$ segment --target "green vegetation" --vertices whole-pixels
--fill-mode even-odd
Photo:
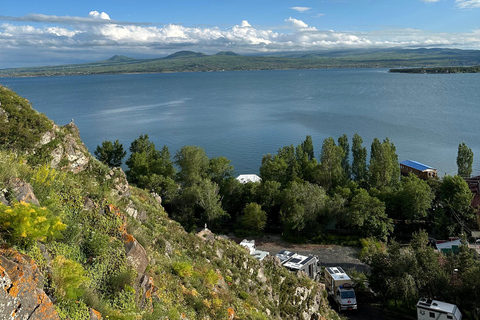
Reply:
[[[51,161],[25,154],[22,149],[14,148],[13,137],[0,145],[0,201],[8,203],[0,207],[0,246],[24,253],[34,258],[43,282],[43,290],[52,300],[61,319],[89,319],[90,308],[99,311],[103,318],[114,319],[234,319],[292,319],[310,308],[327,319],[340,319],[322,298],[318,285],[309,279],[298,276],[281,267],[271,258],[260,263],[234,242],[207,233],[204,238],[187,232],[181,225],[169,218],[156,194],[146,189],[128,185],[120,169],[112,169],[90,156],[81,171],[66,159],[64,164],[52,166]],[[218,182],[226,191],[235,179],[230,178],[233,169],[225,158],[208,159],[200,147],[186,147],[174,157],[180,170],[178,175],[166,147],[157,152],[146,134],[131,144],[132,153],[128,175],[136,184],[173,195],[164,205],[176,210],[172,215],[201,221],[216,222],[221,227],[225,212],[222,208]],[[78,137],[72,127],[57,127],[50,141],[68,151],[65,142],[76,146]],[[31,185],[33,193],[28,196],[37,198],[40,206],[15,201],[19,192],[12,183],[19,180]],[[167,175],[173,182],[173,189],[164,190],[164,185],[144,178],[156,175],[163,178]],[[2,88],[0,95],[1,111],[12,96],[17,101],[23,101],[12,92]],[[305,288],[306,295],[296,293],[297,288]],[[4,118],[14,119],[7,110]],[[29,151],[35,150],[35,145],[27,145]],[[23,128],[27,133],[34,129],[27,126]],[[31,110],[34,117],[45,118]],[[31,108],[27,103],[19,107]],[[253,205],[256,213],[259,206]],[[272,192],[277,189],[264,188]],[[32,119],[35,125],[39,119]]]
[[[415,305],[420,297],[428,297],[457,304],[466,319],[478,319],[480,315],[478,310],[479,294],[478,287],[480,276],[480,263],[474,250],[468,248],[464,239],[458,255],[437,253],[429,244],[428,234],[422,230],[413,234],[413,238],[407,246],[402,245],[392,240],[387,247],[380,243],[369,240],[363,241],[362,258],[371,268],[368,278],[369,286],[376,292],[386,305],[393,304],[395,309],[406,313],[412,316],[416,314]]]
[[[110,168],[116,167],[120,167],[123,159],[126,155],[126,151],[124,151],[123,146],[117,139],[115,142],[107,141],[103,141],[101,146],[97,146],[97,147],[94,153],[97,159],[103,163],[107,164]]]
[[[309,53],[278,54],[271,56],[249,56],[239,55],[232,52],[222,52],[212,55],[188,51],[182,51],[163,58],[149,59],[136,59],[123,56],[114,56],[107,60],[83,64],[7,69],[0,70],[0,77],[80,75],[101,74],[136,73],[189,72],[232,71],[247,70],[275,70],[298,69],[349,68],[374,68],[415,67],[422,66],[429,67],[479,65],[480,61],[480,52],[475,50],[439,49],[391,49],[365,50],[359,49],[357,50],[328,51]],[[456,68],[460,70],[468,68]]]
[[[465,178],[469,178],[473,170],[472,168],[474,155],[472,150],[468,147],[467,147],[465,143],[461,143],[458,148],[457,163],[458,171],[458,175],[463,177]]]
[[[395,73],[405,73],[428,74],[440,74],[463,73],[480,73],[480,66],[473,66],[471,67],[443,67],[421,68],[411,68],[395,69],[391,69],[388,71]]]

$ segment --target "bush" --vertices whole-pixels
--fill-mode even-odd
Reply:
[[[84,285],[86,285],[89,279],[87,278],[86,273],[82,265],[72,260],[67,259],[63,256],[59,255],[53,260],[52,267],[52,280],[56,289],[56,294],[59,299],[63,299],[76,300],[84,294]]]
[[[37,240],[44,241],[60,237],[61,231],[67,227],[59,219],[51,214],[47,208],[34,205],[22,201],[11,206],[7,206],[0,204],[0,233],[10,244],[15,245],[15,244],[27,247]]]

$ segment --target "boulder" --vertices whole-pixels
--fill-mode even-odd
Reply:
[[[149,260],[146,252],[142,245],[131,235],[125,233],[124,238],[124,245],[126,253],[128,263],[136,270],[139,276],[143,275],[149,262]]]
[[[0,249],[0,320],[23,319],[37,320],[52,319],[60,319],[51,300],[39,286],[41,275],[33,259],[12,249]]]
[[[18,178],[13,178],[9,183],[13,191],[15,197],[17,201],[22,201],[31,203],[39,206],[39,202],[34,194],[32,186],[24,181]]]
[[[89,312],[90,318],[90,320],[101,320],[102,318],[102,316],[100,312],[99,312],[94,309],[90,308]]]

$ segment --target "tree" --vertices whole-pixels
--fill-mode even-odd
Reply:
[[[352,163],[352,171],[353,177],[355,181],[360,181],[366,179],[367,169],[366,161],[367,153],[366,147],[362,147],[363,140],[357,133],[353,136],[352,143],[352,154],[353,158]]]
[[[358,189],[357,194],[351,199],[347,217],[349,225],[351,226],[364,236],[369,237],[375,237],[385,241],[388,236],[393,230],[393,223],[391,219],[386,216],[385,209],[385,204],[378,199],[369,195],[366,189]]]
[[[371,146],[371,154],[369,170],[370,186],[376,188],[380,189],[388,186],[393,187],[399,184],[400,170],[396,149],[393,143],[391,143],[387,137],[382,143],[376,138],[375,138]]]
[[[282,220],[284,224],[285,231],[298,237],[307,235],[310,233],[318,232],[319,219],[324,208],[327,197],[324,189],[317,185],[306,182],[292,182],[283,193],[284,200],[281,211]]]
[[[327,189],[329,189],[344,182],[344,171],[342,167],[342,160],[344,157],[344,152],[342,147],[336,145],[334,139],[331,137],[324,139],[323,143],[320,158],[320,184]]]
[[[123,146],[117,139],[113,144],[111,141],[103,141],[101,146],[97,146],[96,150],[93,152],[98,160],[106,164],[111,168],[116,167],[121,167],[123,158],[126,156],[126,151],[124,151]]]
[[[427,217],[428,211],[431,207],[435,195],[429,186],[427,182],[419,178],[413,174],[402,178],[400,187],[396,193],[397,203],[399,204],[402,217],[409,220],[415,220]]]
[[[458,171],[458,175],[465,178],[469,178],[472,172],[473,158],[474,155],[472,150],[464,143],[462,142],[458,147],[458,153],[456,162],[457,162]]]
[[[220,185],[224,180],[229,178],[229,177],[233,176],[233,167],[230,160],[225,157],[214,157],[209,160],[208,173],[212,181]]]
[[[467,182],[461,177],[457,175],[453,177],[446,175],[443,180],[439,190],[439,195],[441,206],[449,220],[450,232],[449,230],[450,235],[460,231],[466,221],[473,219],[474,215],[474,211],[471,206],[473,195],[468,186]]]
[[[175,156],[175,163],[180,169],[177,175],[179,181],[186,186],[191,186],[197,182],[207,177],[208,173],[209,165],[210,161],[203,148],[195,146],[185,146],[178,150]]]
[[[303,150],[307,155],[309,160],[311,160],[315,159],[314,154],[314,148],[312,139],[310,135],[307,135],[305,140],[306,141],[302,142],[301,146]]]
[[[154,143],[149,140],[148,135],[141,135],[139,138],[133,141],[130,147],[131,154],[126,163],[129,169],[126,172],[127,178],[129,182],[137,185],[138,187],[152,190],[161,195],[167,203],[173,199],[178,190],[174,180],[175,175],[175,171],[168,147],[164,146],[161,151],[156,150]]]
[[[344,173],[346,179],[349,180],[351,176],[351,170],[349,160],[349,152],[350,148],[347,135],[343,134],[342,136],[338,138],[338,144],[343,150],[344,155],[343,156],[342,160],[341,165],[343,169]]]
[[[256,232],[260,232],[264,229],[267,219],[267,215],[265,211],[261,210],[261,205],[254,203],[250,203],[245,206],[243,211],[243,215],[240,221],[241,226],[246,230],[251,230]]]

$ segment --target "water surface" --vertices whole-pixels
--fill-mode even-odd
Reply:
[[[2,78],[0,82],[31,101],[35,109],[43,113],[60,125],[66,124],[73,118],[80,131],[82,139],[92,153],[104,140],[119,140],[127,150],[132,141],[142,134],[148,134],[158,149],[167,144],[172,155],[183,145],[195,145],[203,147],[209,156],[224,156],[231,160],[237,174],[258,172],[262,157],[265,153],[276,153],[280,147],[291,144],[298,145],[308,134],[312,136],[318,158],[323,139],[331,136],[336,139],[345,132],[350,139],[355,132],[361,135],[368,150],[374,137],[382,139],[387,137],[396,145],[399,160],[412,159],[438,168],[439,175],[456,173],[456,159],[458,144],[464,141],[475,153],[480,152],[480,142],[475,126],[480,120],[479,106],[480,96],[480,74],[453,74],[431,75],[389,73],[384,69],[340,69],[336,70],[298,70],[192,73],[111,75],[22,78]],[[474,174],[480,174],[480,160],[474,162]]]

